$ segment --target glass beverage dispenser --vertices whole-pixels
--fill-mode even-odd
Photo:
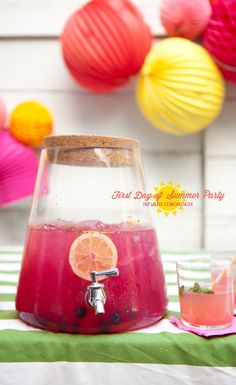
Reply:
[[[42,152],[25,246],[16,302],[16,307],[22,320],[34,326],[58,332],[83,333],[87,334],[120,332],[142,328],[151,325],[163,317],[167,306],[167,300],[163,270],[157,243],[156,235],[150,221],[149,210],[139,199],[135,199],[136,192],[145,192],[138,141],[132,139],[101,136],[53,136],[46,138],[45,148]]]

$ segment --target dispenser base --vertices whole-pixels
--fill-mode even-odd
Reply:
[[[132,321],[128,323],[115,324],[109,325],[109,322],[105,322],[101,323],[100,327],[88,328],[81,328],[78,321],[75,321],[70,323],[62,322],[54,323],[35,316],[33,314],[25,312],[19,312],[19,318],[27,324],[34,327],[53,332],[59,333],[82,334],[105,334],[116,333],[129,332],[142,329],[148,327],[155,325],[158,322],[164,317],[166,313],[166,308],[162,315],[157,316],[152,319],[149,317],[148,321],[144,319],[140,320],[137,319],[136,322]]]

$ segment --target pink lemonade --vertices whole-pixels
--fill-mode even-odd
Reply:
[[[76,224],[61,222],[48,224],[33,225],[29,226],[18,289],[16,307],[20,314],[20,318],[30,324],[57,332],[83,333],[87,334],[104,333],[112,333],[137,329],[153,324],[162,318],[166,310],[167,302],[165,283],[161,261],[157,246],[155,231],[151,228],[140,225],[120,224],[107,225],[97,221],[89,221]],[[105,314],[95,316],[95,311],[86,304],[85,297],[87,286],[92,283],[75,275],[69,263],[69,253],[72,242],[80,235],[90,231],[99,232],[105,234],[113,241],[118,253],[117,267],[119,268],[119,276],[106,278],[102,282],[105,286],[107,301],[105,305]]]
[[[233,319],[233,293],[227,292],[221,292],[213,294],[198,293],[194,292],[186,291],[179,296],[180,301],[181,315],[182,320],[193,326],[202,326],[215,327],[220,326],[227,325],[231,323]]]

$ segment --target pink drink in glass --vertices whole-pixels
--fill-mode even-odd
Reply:
[[[76,224],[61,222],[47,224],[33,225],[29,226],[21,273],[18,288],[16,307],[20,313],[20,317],[25,321],[36,326],[60,332],[83,333],[87,334],[120,332],[124,330],[132,330],[151,325],[163,317],[167,306],[167,301],[164,276],[160,256],[158,250],[155,232],[152,228],[139,225],[126,225],[128,223],[107,225],[99,221],[89,221]],[[107,299],[105,306],[105,314],[95,316],[94,310],[86,304],[85,297],[87,286],[92,282],[82,279],[73,273],[69,263],[69,252],[72,242],[80,235],[89,231],[97,231],[107,235],[114,243],[118,252],[118,260],[119,276],[105,279],[104,282]]]
[[[181,315],[181,320],[193,326],[201,326],[214,327],[228,325],[232,322],[233,312],[233,292],[221,292],[213,294],[197,293],[189,291],[186,291],[179,296],[180,301]]]

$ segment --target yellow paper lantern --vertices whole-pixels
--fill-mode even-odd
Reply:
[[[221,110],[224,97],[224,83],[221,75],[217,67],[208,53],[203,47],[184,38],[168,38],[153,47],[147,56],[143,66],[141,72],[137,87],[137,99],[141,110],[146,118],[154,125],[165,132],[176,135],[182,135],[194,133],[208,126],[217,116]]]
[[[29,101],[18,105],[12,113],[10,117],[10,126],[9,128],[12,135],[18,140],[29,146],[38,146],[43,145],[44,137],[51,134],[53,126],[53,120],[51,115],[47,108],[41,104],[33,101]]]

